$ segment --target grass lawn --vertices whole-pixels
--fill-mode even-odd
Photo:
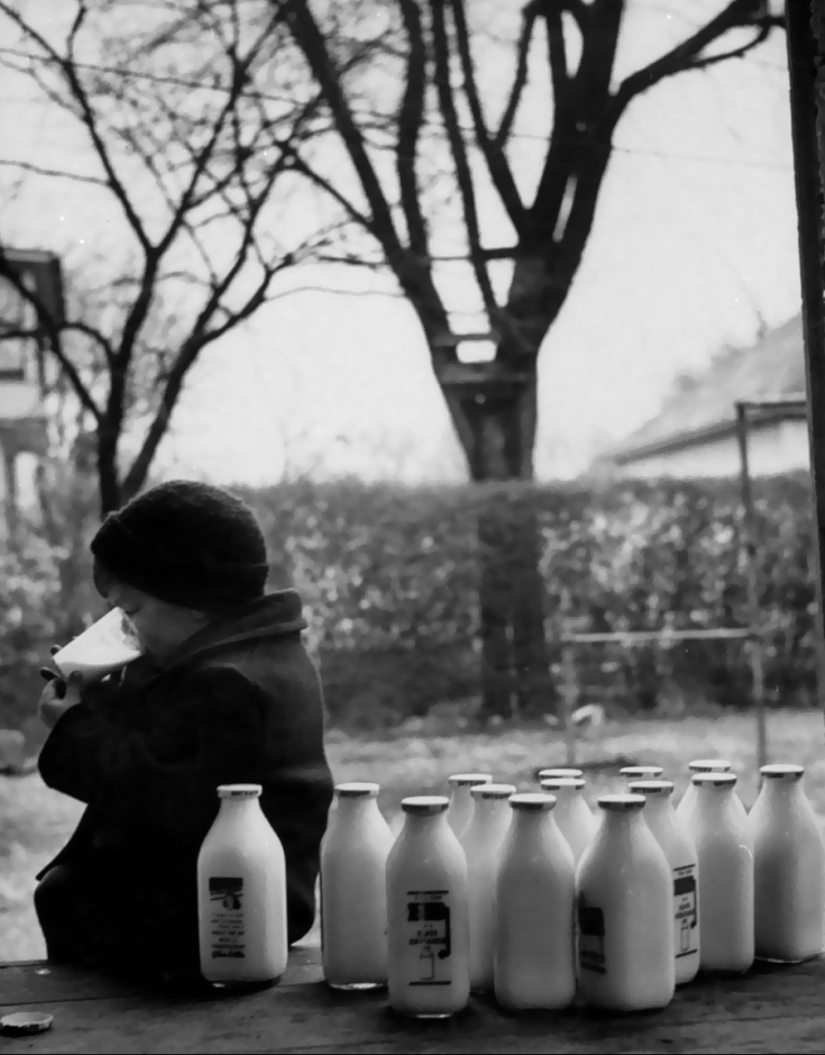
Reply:
[[[404,736],[383,740],[352,739],[334,732],[329,736],[328,753],[335,781],[370,780],[382,785],[380,805],[394,827],[399,821],[399,802],[406,794],[446,792],[446,777],[453,772],[481,770],[524,790],[531,786],[534,767],[565,764],[564,745],[558,733],[546,728],[500,727],[494,734],[455,736]],[[82,811],[81,805],[45,787],[37,774],[17,779],[0,777],[0,961],[41,958],[46,954],[32,906],[34,875],[66,841]],[[660,763],[681,794],[687,784],[686,767],[690,760],[701,757],[730,758],[740,779],[738,790],[748,808],[753,802],[757,788],[754,720],[749,716],[721,715],[673,720],[636,720],[607,724],[580,742],[578,761],[626,756],[638,763]],[[825,827],[825,752],[823,748],[823,718],[821,712],[782,711],[770,715],[768,738],[770,760],[800,763],[806,767],[805,787]],[[616,769],[589,774],[587,789],[590,799],[621,786]]]

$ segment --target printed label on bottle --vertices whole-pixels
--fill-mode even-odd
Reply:
[[[695,864],[673,869],[674,883],[674,910],[676,959],[698,954],[698,912],[696,870]]]
[[[604,913],[600,908],[588,904],[583,894],[580,894],[577,903],[579,963],[581,969],[601,974],[606,974]]]
[[[245,924],[243,904],[243,879],[239,877],[209,877],[210,927],[211,959],[227,958],[236,959],[245,958]]]
[[[409,947],[418,951],[418,977],[408,984],[415,986],[444,986],[453,984],[451,977],[442,977],[452,953],[451,936],[451,914],[447,899],[450,891],[435,890],[431,891],[407,891],[406,921]]]

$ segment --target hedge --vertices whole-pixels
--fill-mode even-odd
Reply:
[[[737,537],[739,495],[734,481],[707,484],[623,482],[604,486],[400,487],[345,480],[328,483],[301,481],[259,491],[238,488],[259,514],[270,547],[273,587],[293,582],[304,596],[311,625],[307,640],[321,667],[331,721],[349,727],[374,728],[425,714],[434,704],[478,698],[480,655],[477,593],[481,560],[475,529],[480,509],[494,510],[502,532],[513,531],[525,507],[535,514],[542,540],[541,574],[546,591],[546,631],[551,662],[557,662],[562,631],[741,626],[747,621],[744,569]],[[812,703],[815,689],[814,628],[815,600],[808,479],[797,476],[756,482],[761,613],[772,628],[767,639],[765,675],[774,703]],[[749,702],[749,672],[742,646],[713,642],[673,648],[594,648],[580,654],[583,683],[605,699],[631,710],[653,706],[673,694],[743,707]],[[79,579],[65,574],[65,558],[33,536],[23,558],[0,560],[0,622],[7,666],[0,681],[0,724],[18,724],[31,713],[38,684],[36,670],[49,643],[66,634],[65,582]],[[97,610],[87,583],[80,601],[74,586],[72,609],[90,620]]]

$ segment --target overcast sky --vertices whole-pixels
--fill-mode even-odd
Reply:
[[[634,103],[621,123],[592,238],[573,291],[542,352],[540,362],[540,431],[535,464],[540,478],[571,476],[583,468],[602,445],[619,440],[656,413],[669,385],[680,371],[699,370],[724,343],[751,343],[761,314],[770,326],[799,311],[799,276],[784,34],[747,59],[668,81]],[[168,471],[220,480],[270,483],[289,471],[352,471],[367,476],[398,475],[406,479],[463,479],[464,465],[428,363],[426,348],[411,310],[381,277],[317,268],[283,284],[351,291],[294,293],[261,311],[247,328],[206,352],[188,387],[162,458]],[[78,164],[83,147],[72,129],[3,86],[0,72],[0,158],[30,154],[44,161]],[[58,193],[41,200],[38,209],[13,215],[14,241],[56,250],[100,239],[102,221],[94,210]],[[639,2],[632,44],[635,49],[656,51],[674,30],[667,6]],[[9,231],[8,211],[0,219]]]

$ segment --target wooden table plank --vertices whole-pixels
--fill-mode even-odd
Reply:
[[[466,1053],[621,1052],[825,1052],[825,963],[821,960],[793,967],[761,965],[744,976],[702,979],[678,992],[672,1004],[661,1012],[623,1016],[600,1016],[577,1007],[560,1014],[513,1016],[504,1014],[491,999],[474,999],[466,1013],[446,1023],[402,1020],[388,1012],[386,993],[336,993],[319,981],[318,950],[293,950],[286,984],[244,995],[117,990],[117,984],[88,974],[53,968],[48,975],[37,974],[43,964],[0,966],[0,1014],[27,1009],[48,1011],[56,1017],[53,1032],[32,1038],[0,1038],[0,1053],[170,1053],[313,1052]]]

